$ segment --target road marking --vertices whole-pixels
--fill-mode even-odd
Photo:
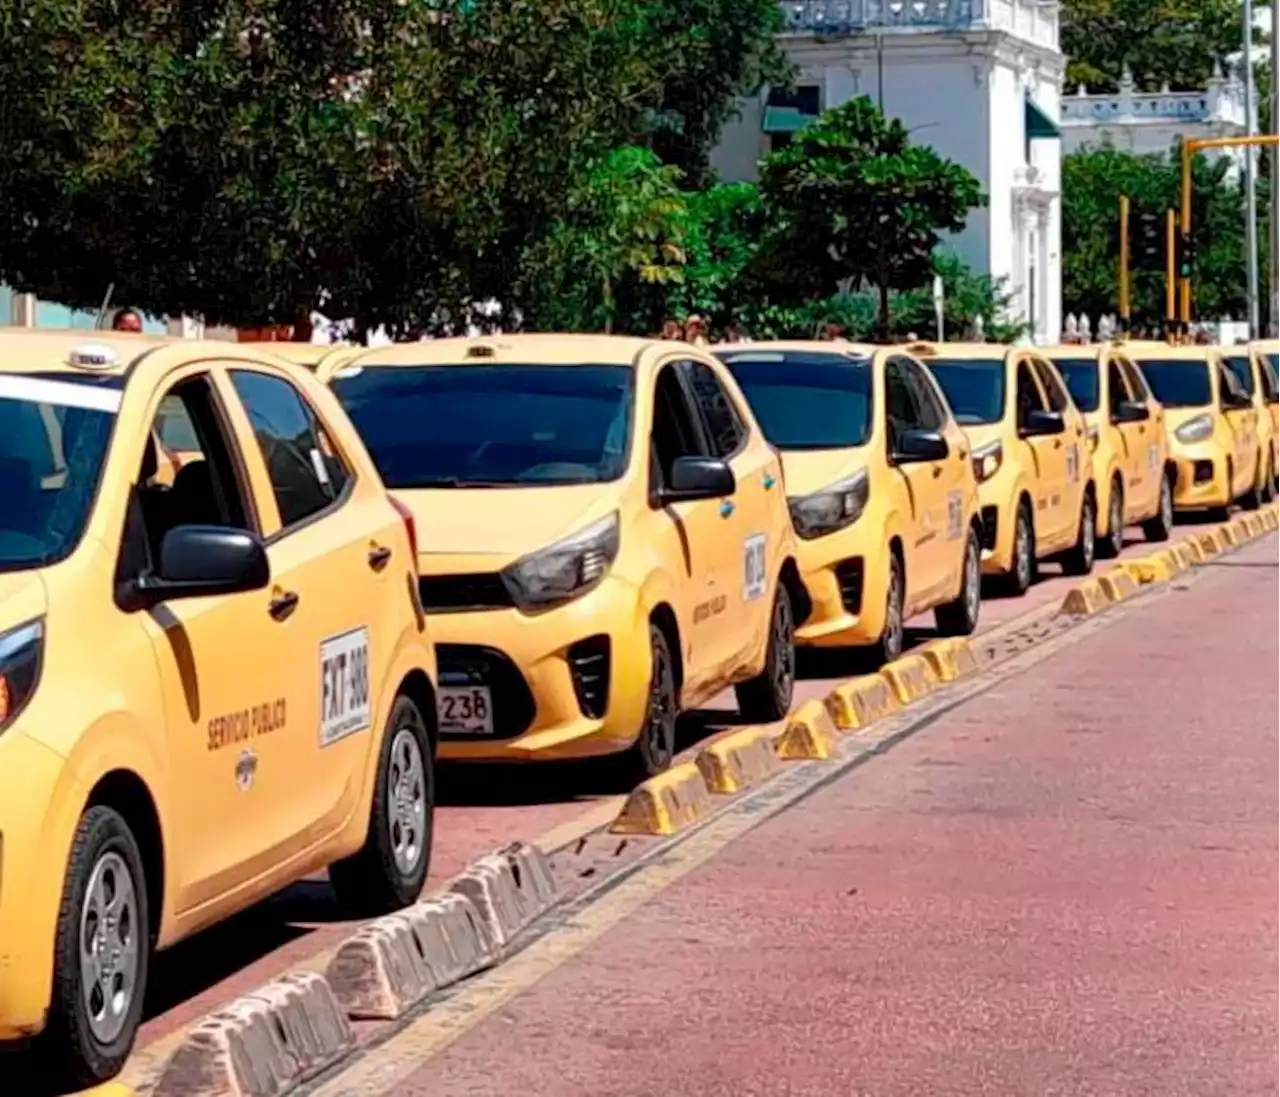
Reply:
[[[381,1097],[391,1094],[430,1060],[583,951],[647,903],[710,860],[740,836],[820,790],[963,705],[1101,629],[1147,599],[1142,598],[1078,624],[975,677],[945,688],[922,702],[861,732],[843,736],[838,754],[831,762],[792,762],[778,778],[727,802],[723,809],[703,824],[656,845],[620,872],[615,882],[607,879],[570,904],[543,935],[495,969],[457,987],[410,1013],[390,1034],[326,1079],[300,1091],[310,1097]],[[1170,588],[1154,592],[1159,598]]]

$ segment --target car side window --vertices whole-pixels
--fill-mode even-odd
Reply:
[[[1044,398],[1027,360],[1024,359],[1018,363],[1016,378],[1016,403],[1017,425],[1021,427],[1027,425],[1032,412],[1047,410]]]
[[[917,421],[917,429],[936,431],[944,429],[948,414],[924,368],[912,360],[904,357],[895,359],[899,373],[910,392],[916,409]]]
[[[1123,358],[1118,359],[1122,373],[1135,400],[1145,403],[1151,399],[1151,393],[1141,372],[1132,362]]]
[[[1109,414],[1114,418],[1121,403],[1132,398],[1130,390],[1119,363],[1114,357],[1108,360],[1108,406]]]
[[[675,364],[668,364],[661,369],[655,382],[652,431],[650,442],[650,476],[651,494],[669,482],[674,462],[681,456],[706,456],[698,421],[688,399]]]
[[[711,456],[722,459],[732,456],[745,442],[746,430],[731,398],[711,368],[702,362],[688,361],[682,367],[702,417]]]
[[[161,442],[171,451],[186,452],[198,450],[200,445],[194,425],[182,401],[174,393],[163,398],[159,408],[156,421],[156,432]]]
[[[888,359],[885,366],[885,409],[888,448],[890,455],[897,450],[900,437],[906,431],[922,429],[922,413],[917,404],[917,396],[906,369],[906,363],[899,357]]]
[[[256,530],[257,526],[239,451],[209,375],[201,375],[178,382],[164,398],[148,440],[129,509],[119,569],[121,579],[133,579],[160,560],[160,549],[166,534],[177,526],[197,524]],[[181,462],[170,485],[161,481],[157,437],[163,417],[179,415],[190,426],[182,441]]]
[[[1235,375],[1220,359],[1216,365],[1219,374],[1220,392],[1219,404],[1222,409],[1233,409],[1241,406],[1249,399]]]
[[[251,423],[270,479],[280,515],[282,529],[287,529],[326,509],[338,500],[352,476],[314,411],[294,385],[281,378],[246,370],[230,370],[230,378]]]
[[[1040,382],[1043,391],[1047,398],[1050,409],[1059,413],[1064,413],[1071,407],[1071,399],[1053,367],[1041,359],[1032,359],[1034,370]]]

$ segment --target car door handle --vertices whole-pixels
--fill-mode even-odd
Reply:
[[[1059,438],[1054,440],[1054,449],[1061,449],[1063,445],[1063,441]]]
[[[272,598],[269,604],[269,613],[276,620],[283,620],[289,617],[295,610],[300,600],[297,593],[290,591],[285,591]]]
[[[719,513],[722,518],[726,518],[732,515],[735,509],[735,505],[730,499],[726,499],[721,502],[719,509]]]
[[[368,561],[369,565],[373,570],[378,571],[382,570],[391,558],[392,554],[392,548],[375,544],[370,550],[368,554]]]

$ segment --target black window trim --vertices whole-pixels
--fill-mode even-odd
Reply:
[[[302,390],[288,377],[277,371],[260,367],[255,363],[226,363],[228,379],[252,432],[252,421],[242,397],[236,389],[232,375],[237,372],[254,373],[284,382],[297,394],[306,409],[311,412],[317,424],[328,433],[330,442],[350,474],[342,491],[326,506],[289,525],[282,524],[280,528],[262,540],[267,548],[335,514],[344,507],[353,495],[358,478],[358,473],[327,421]],[[259,456],[265,468],[266,461],[254,431],[252,440],[259,448]],[[276,501],[276,511],[279,516],[279,503]],[[268,468],[268,484],[271,479]]]
[[[1011,388],[1012,400],[1012,411],[1015,429],[1021,429],[1022,424],[1019,419],[1018,392],[1019,378],[1022,368],[1026,367],[1028,375],[1031,379],[1040,397],[1041,403],[1041,410],[1051,410],[1047,395],[1043,390],[1042,383],[1036,374],[1034,355],[1025,352],[1015,357],[1013,384]]]
[[[685,387],[699,423],[707,456],[712,456],[710,430],[702,404],[693,388],[691,377],[693,363],[702,365],[709,370],[721,389],[740,432],[739,442],[735,449],[725,456],[716,459],[731,463],[744,453],[750,440],[750,431],[733,395],[717,373],[716,367],[702,360],[685,356],[674,359],[682,383]],[[727,367],[717,361],[717,366],[727,371]]]
[[[926,391],[933,402],[940,421],[936,428],[924,427],[920,429],[931,429],[941,433],[945,432],[949,421],[952,417],[948,403],[932,373],[920,362],[907,353],[897,352],[891,355],[891,360],[901,360],[908,368],[908,372],[914,372],[918,378],[920,386]]]
[[[663,374],[668,368],[672,371],[695,433],[700,453],[695,456],[710,456],[710,447],[701,410],[690,390],[688,378],[680,366],[688,358],[675,356],[659,361],[653,371],[650,385],[651,403],[650,425],[645,448],[646,454],[651,455],[652,451],[654,429],[653,422],[658,409],[657,388]],[[660,501],[652,475],[652,461],[646,455],[646,492],[650,510],[661,510],[665,505]]]
[[[1074,401],[1064,380],[1059,377],[1057,369],[1047,357],[1032,352],[1029,357],[1043,394],[1048,403],[1048,410],[1064,414],[1074,407]],[[1063,407],[1059,409],[1054,407],[1054,392],[1063,402]]]

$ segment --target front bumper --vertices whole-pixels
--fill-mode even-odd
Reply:
[[[598,756],[624,750],[636,741],[645,715],[651,666],[648,618],[636,587],[611,575],[589,593],[571,602],[539,614],[526,614],[509,607],[430,613],[430,631],[436,647],[440,690],[473,686],[488,687],[492,703],[493,734],[449,732],[442,722],[438,756],[444,759],[510,761],[553,760]]]
[[[1006,576],[1013,568],[1015,521],[1017,497],[1012,476],[1006,475],[1006,468],[1002,467],[995,475],[979,484],[979,513],[981,524],[981,571],[984,576]]]
[[[1175,510],[1191,511],[1228,506],[1232,501],[1232,490],[1227,468],[1228,462],[1227,455],[1221,447],[1211,439],[1193,444],[1172,443],[1170,455],[1177,470],[1174,491]]]
[[[804,584],[813,604],[810,613],[796,631],[796,644],[813,647],[840,647],[873,644],[879,639],[884,628],[889,564],[887,537],[873,535],[864,515],[851,527],[811,541],[798,541],[798,562]]]
[[[66,867],[65,851],[58,848],[52,838],[58,829],[47,825],[67,763],[61,756],[13,728],[0,736],[0,1040],[15,1040],[34,1036],[44,1028],[51,997],[54,938]]]

